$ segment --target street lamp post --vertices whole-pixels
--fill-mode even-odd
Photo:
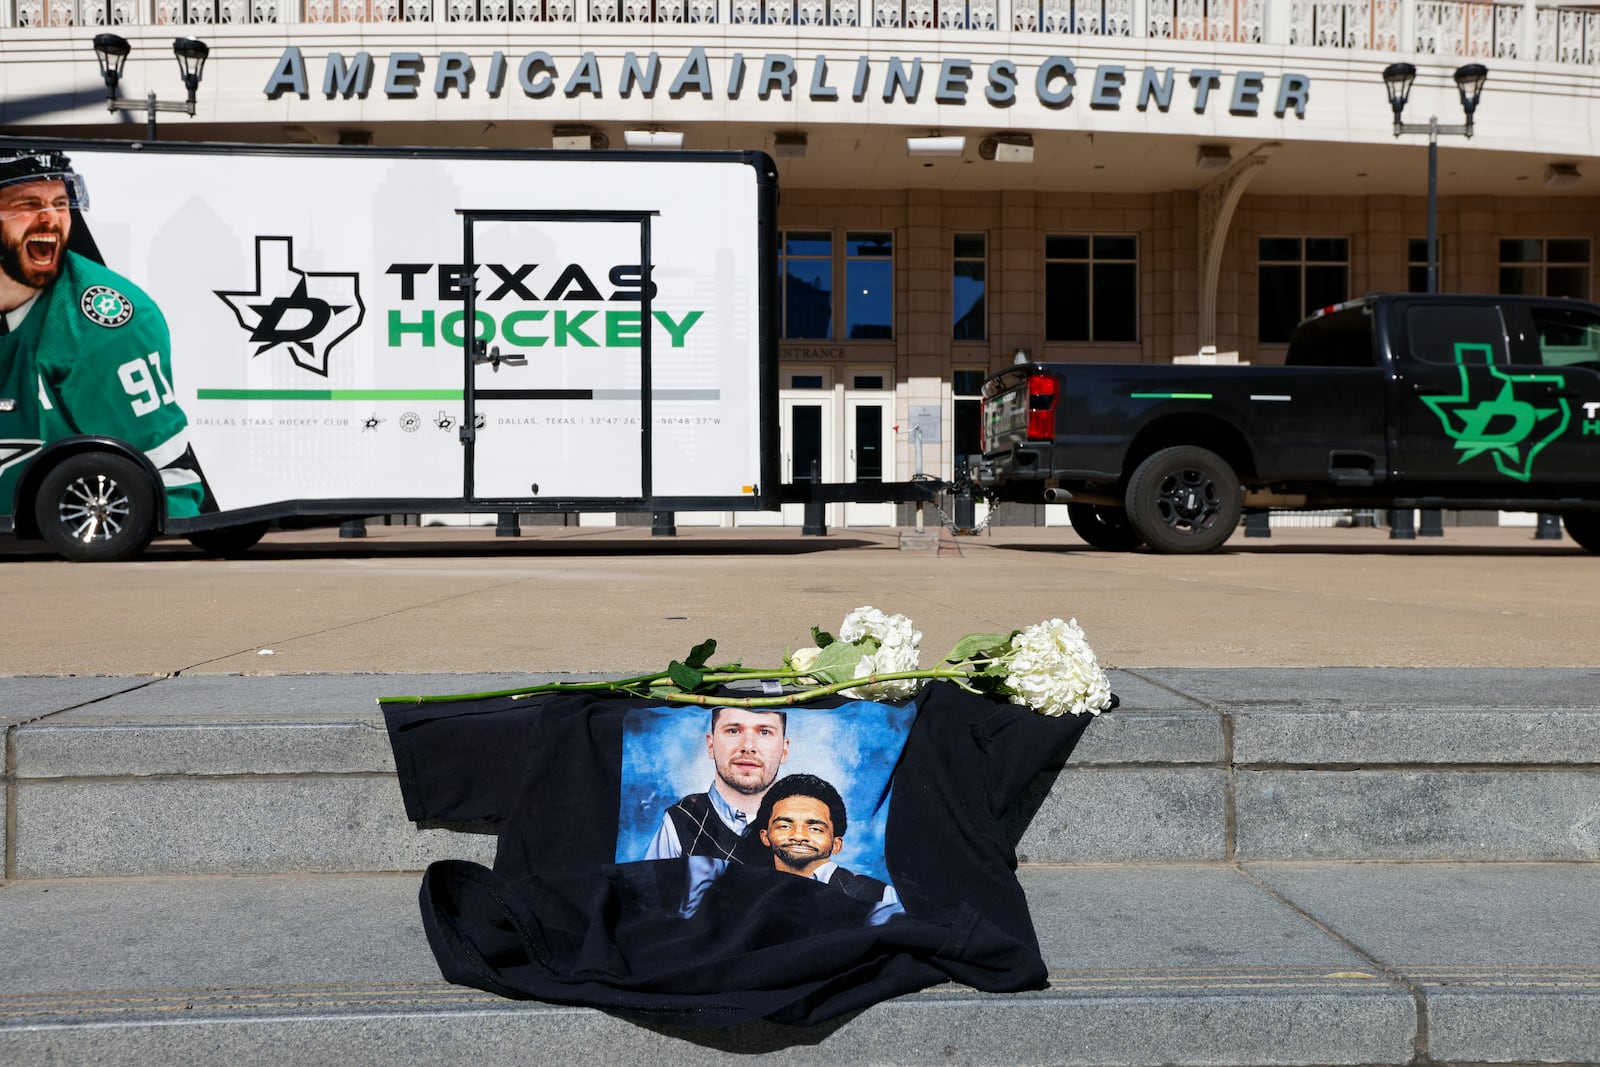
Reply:
[[[1489,71],[1483,64],[1470,64],[1459,67],[1454,76],[1465,117],[1464,124],[1441,125],[1436,116],[1431,116],[1426,124],[1405,123],[1401,117],[1417,72],[1415,66],[1408,63],[1393,63],[1385,69],[1383,76],[1394,117],[1393,133],[1397,137],[1407,134],[1427,134],[1429,139],[1427,212],[1428,216],[1427,253],[1427,293],[1438,293],[1437,152],[1438,137],[1442,134],[1459,135],[1472,138],[1474,130],[1474,115]]]
[[[173,49],[188,96],[184,103],[159,102],[154,91],[150,91],[144,104],[118,101],[118,91],[124,65],[132,47],[125,38],[113,33],[102,33],[95,36],[93,44],[102,77],[106,85],[108,110],[132,112],[143,110],[147,115],[147,140],[154,141],[157,136],[156,116],[158,111],[183,113],[193,117],[196,109],[196,96],[209,50],[207,43],[192,37],[174,39]]]
[[[1427,233],[1427,274],[1426,291],[1430,294],[1439,292],[1438,275],[1439,244],[1438,231],[1437,178],[1438,138],[1440,134],[1460,135],[1471,139],[1474,131],[1474,115],[1489,71],[1482,63],[1459,66],[1454,75],[1465,118],[1464,124],[1441,125],[1436,115],[1430,117],[1426,124],[1405,123],[1402,116],[1417,72],[1411,63],[1392,63],[1384,70],[1383,76],[1394,118],[1393,133],[1397,138],[1406,134],[1428,134]],[[1409,508],[1392,511],[1391,538],[1405,539],[1415,536]],[[1438,509],[1423,509],[1420,533],[1425,536],[1442,536],[1442,521]]]

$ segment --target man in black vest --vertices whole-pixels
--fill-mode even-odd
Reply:
[[[756,818],[761,840],[772,850],[772,860],[777,870],[822,882],[861,902],[876,905],[866,921],[874,926],[904,912],[895,889],[884,881],[840,867],[832,858],[842,849],[848,824],[846,808],[840,793],[827,781],[810,774],[793,774],[780,779],[767,790]]]
[[[694,855],[765,866],[770,860],[770,853],[757,836],[753,819],[789,752],[785,712],[719,707],[712,710],[710,729],[705,739],[716,772],[708,791],[685,796],[664,813],[662,823],[643,859],[652,860]]]

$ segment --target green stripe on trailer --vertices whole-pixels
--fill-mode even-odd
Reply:
[[[1134,399],[1176,399],[1209,400],[1213,399],[1214,395],[1210,393],[1156,392],[1136,392],[1129,395]]]

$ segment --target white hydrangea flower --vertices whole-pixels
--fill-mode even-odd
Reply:
[[[902,614],[889,615],[871,606],[863,606],[848,614],[840,626],[840,639],[851,642],[870,641],[877,645],[876,650],[863,657],[856,667],[853,677],[862,678],[873,674],[906,672],[920,669],[920,642],[923,634],[915,629],[910,619]],[[921,679],[894,679],[844,690],[845,695],[860,699],[902,699],[914,695],[921,683]]]
[[[866,637],[877,637],[886,629],[888,616],[880,610],[870,606],[862,606],[847,614],[840,627],[839,639],[850,642]]]
[[[1045,715],[1099,713],[1110,705],[1111,695],[1109,682],[1075,618],[1067,622],[1057,618],[1028,627],[1012,639],[1005,687],[1014,703],[1024,704]]]
[[[914,650],[919,646],[922,638],[921,632],[915,629],[910,619],[902,614],[889,615],[871,606],[864,606],[849,613],[842,622],[839,636],[842,641],[853,642],[865,639],[873,640],[883,647],[894,646],[908,646]]]

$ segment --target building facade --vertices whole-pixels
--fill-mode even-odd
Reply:
[[[977,394],[983,378],[1023,353],[1057,360],[1281,360],[1289,331],[1305,312],[1364,292],[1427,287],[1428,134],[1396,132],[1382,72],[1397,60],[1417,67],[1404,122],[1438,121],[1438,289],[1594,297],[1594,253],[1600,234],[1600,8],[1464,0],[704,0],[13,0],[0,17],[0,124],[5,132],[135,140],[146,135],[145,94],[182,101],[173,36],[198,36],[210,47],[192,116],[160,115],[158,137],[184,140],[508,147],[760,148],[779,165],[783,291],[780,399],[785,477],[874,481],[952,475],[959,458],[977,450]],[[131,110],[112,112],[91,41],[109,29],[133,45],[117,91]],[[1475,62],[1489,68],[1469,138],[1453,72]],[[830,524],[893,524],[907,519],[890,504],[835,505]],[[800,522],[798,511],[737,522]]]

